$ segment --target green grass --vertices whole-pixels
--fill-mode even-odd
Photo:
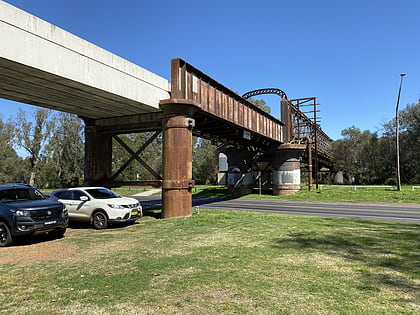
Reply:
[[[317,191],[314,186],[313,191],[308,191],[307,187],[292,195],[280,196],[272,196],[271,191],[264,191],[260,196],[257,189],[254,189],[254,193],[242,196],[240,197],[255,198],[265,198],[298,201],[323,202],[376,202],[399,203],[409,203],[420,204],[420,189],[412,190],[411,186],[403,186],[401,191],[396,191],[395,188],[383,187],[362,187],[357,188],[345,186],[335,186],[333,187],[327,186],[325,187],[320,187]],[[228,193],[226,187],[222,186],[197,186],[193,192],[195,197],[219,198],[224,197],[235,197]]]
[[[362,187],[357,188],[345,186],[339,186],[329,187],[331,186],[320,187],[317,191],[314,184],[313,191],[308,191],[307,187],[303,187],[300,191],[294,194],[285,196],[272,196],[272,192],[268,190],[263,191],[261,195],[258,193],[258,189],[254,189],[254,193],[241,196],[240,197],[255,198],[265,198],[298,201],[321,202],[375,202],[398,203],[409,203],[420,204],[420,187],[412,191],[412,186],[404,185],[401,191],[398,191],[394,188],[390,188],[385,186],[381,187]],[[229,194],[225,186],[205,185],[197,185],[193,190],[193,196],[200,198],[221,198],[238,197]],[[138,193],[147,190],[154,189],[149,187],[121,187],[111,189],[121,195],[128,195]],[[43,193],[50,193],[52,190],[43,189]]]
[[[0,249],[0,312],[11,314],[318,314],[420,314],[420,226],[415,224],[297,216],[214,210],[203,210],[187,218],[160,220],[147,216],[134,225],[98,231],[89,228],[70,230],[63,239]],[[40,258],[34,254],[21,255],[31,250],[47,257]]]

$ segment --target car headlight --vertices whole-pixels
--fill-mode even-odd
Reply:
[[[26,210],[16,210],[15,215],[18,216],[26,217],[30,216],[30,211]]]
[[[123,209],[125,208],[121,205],[112,204],[108,204],[109,207],[115,209]]]

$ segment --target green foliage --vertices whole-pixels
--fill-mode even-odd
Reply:
[[[368,131],[361,132],[357,127],[353,126],[342,131],[343,138],[332,143],[331,148],[333,155],[334,171],[343,171],[350,175],[349,182],[357,184],[391,184],[395,183],[396,157],[395,132],[395,120],[383,125],[382,136]],[[401,176],[404,183],[412,184],[420,182],[420,160],[419,156],[420,148],[420,103],[414,105],[410,105],[400,112],[401,119],[400,140],[400,156]]]
[[[16,117],[11,123],[13,127],[14,140],[16,145],[26,150],[29,155],[29,168],[30,176],[28,182],[30,185],[34,185],[39,163],[43,158],[45,151],[45,145],[51,137],[51,134],[54,127],[54,121],[50,119],[51,110],[38,108],[31,114],[33,115],[32,120],[28,120],[27,113],[20,108]]]
[[[57,113],[54,117],[55,127],[53,134],[46,150],[48,154],[44,160],[39,174],[42,179],[42,187],[72,187],[81,185],[83,183],[84,163],[84,126],[81,119],[74,115],[63,113]]]
[[[5,124],[0,118],[0,183],[23,182],[23,175],[20,171],[24,169],[23,164],[23,160],[18,156],[13,147],[13,129],[10,124]]]
[[[401,152],[400,156],[402,169],[401,168],[402,181],[408,183],[420,183],[420,102],[416,105],[409,105],[406,109],[401,112],[401,136],[400,140]]]
[[[215,184],[217,179],[218,163],[217,147],[212,144],[210,140],[201,139],[197,143],[193,150],[193,178],[196,182],[196,184]]]
[[[203,210],[186,219],[156,220],[151,217],[143,217],[136,225],[101,231],[89,229],[69,229],[64,238],[53,242],[36,242],[17,255],[14,248],[2,249],[0,269],[1,296],[0,311],[12,314],[407,314],[418,314],[420,310],[418,296],[420,231],[417,224],[254,213],[249,212],[214,210]]]
[[[254,100],[251,96],[248,100],[249,102],[258,107],[267,113],[269,113],[271,112],[271,108],[267,105],[266,106],[266,102],[262,99],[258,100]]]

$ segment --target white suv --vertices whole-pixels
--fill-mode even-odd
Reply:
[[[111,223],[133,222],[142,216],[142,206],[135,198],[122,197],[107,188],[99,187],[78,187],[58,190],[53,192],[50,196],[51,199],[60,201],[67,206],[69,222],[82,221],[91,222],[95,229],[104,229]]]

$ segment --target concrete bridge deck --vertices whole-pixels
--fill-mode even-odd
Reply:
[[[159,101],[169,98],[170,87],[167,80],[55,26],[0,0],[0,36],[2,43],[0,47],[0,97],[20,102],[49,108],[74,114],[93,119],[131,115],[159,111]]]

